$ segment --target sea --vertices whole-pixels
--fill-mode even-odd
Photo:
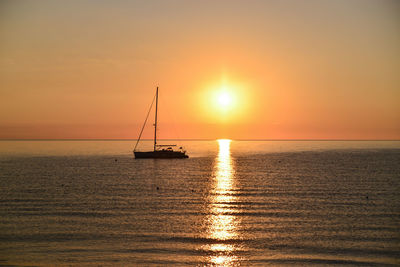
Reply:
[[[133,155],[134,140],[95,141],[0,141],[0,266],[400,266],[400,141],[238,141],[237,140],[185,141],[164,140],[159,142],[166,144],[179,142],[191,157],[187,159],[135,159]],[[151,141],[143,141],[139,149],[152,148]]]

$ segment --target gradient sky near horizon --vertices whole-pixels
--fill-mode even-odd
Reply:
[[[400,139],[400,2],[384,0],[290,1],[207,1],[178,0],[115,1],[0,1],[0,138],[137,138],[154,94],[156,85],[160,87],[160,138],[192,138],[275,139]],[[230,105],[225,106],[218,100],[220,92],[228,92]],[[151,138],[152,131],[149,126],[144,137]]]

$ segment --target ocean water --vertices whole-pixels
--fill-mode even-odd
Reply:
[[[165,160],[147,159],[135,160],[132,155],[133,141],[0,141],[0,266],[158,266],[162,265],[181,266],[262,266],[266,265],[321,266],[331,265],[366,266],[400,266],[400,141],[237,141],[221,140],[217,141],[182,141],[191,158]],[[144,142],[142,149],[151,146],[151,142]]]

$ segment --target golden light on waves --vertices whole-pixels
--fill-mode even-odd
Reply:
[[[231,140],[222,139],[218,141],[219,147],[219,151],[215,166],[214,177],[211,201],[210,202],[210,211],[211,215],[209,219],[210,226],[209,229],[209,237],[217,241],[217,243],[210,245],[208,249],[214,253],[210,258],[210,263],[219,266],[232,266],[239,258],[234,254],[235,246],[226,241],[239,238],[237,230],[239,224],[239,220],[234,214],[235,210],[232,209],[232,202],[236,202],[237,200],[232,191],[235,189],[235,170],[233,161],[230,152],[230,146]]]

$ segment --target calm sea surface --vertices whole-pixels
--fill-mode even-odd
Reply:
[[[237,141],[221,140],[217,141],[181,141],[191,155],[189,159],[154,160],[150,159],[135,160],[132,155],[133,141],[0,141],[0,266],[157,266],[161,265],[228,266],[300,265],[400,266],[400,141]],[[141,148],[151,147],[151,142],[144,142]]]

